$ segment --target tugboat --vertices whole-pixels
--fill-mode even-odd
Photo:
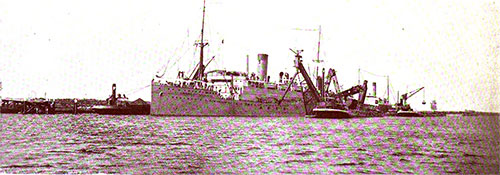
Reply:
[[[96,113],[103,115],[148,115],[150,112],[150,104],[141,99],[140,98],[132,102],[128,101],[128,98],[123,94],[124,95],[120,94],[119,93],[117,97],[116,90],[116,84],[112,84],[112,95],[105,101],[107,101],[107,105],[97,105],[92,107],[92,110]]]

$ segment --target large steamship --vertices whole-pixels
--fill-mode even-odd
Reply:
[[[152,83],[151,98],[151,114],[165,116],[305,116],[305,109],[302,97],[302,86],[286,73],[280,73],[279,81],[275,82],[270,82],[270,76],[267,75],[268,61],[268,54],[258,54],[258,74],[250,74],[247,67],[247,72],[220,70],[205,71],[204,56],[204,47],[208,45],[203,39],[205,12],[205,4],[203,10],[203,16],[200,42],[196,44],[200,49],[200,59],[195,71],[191,77],[186,77],[183,72],[179,72],[177,78],[164,80],[157,79],[153,79]]]

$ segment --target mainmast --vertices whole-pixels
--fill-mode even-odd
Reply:
[[[389,85],[390,81],[389,83],[389,75],[385,76],[387,77],[387,103],[390,104],[390,97],[389,93],[390,93],[389,87],[390,83]]]
[[[203,79],[204,69],[205,67],[203,63],[204,53],[204,47],[209,44],[207,43],[205,43],[204,40],[204,30],[205,12],[205,0],[204,0],[203,9],[202,27],[201,30],[201,39],[199,43],[196,44],[200,46],[200,57],[199,68],[196,75],[192,78],[195,80],[201,80]]]
[[[313,60],[313,62],[316,62],[318,64],[323,62],[323,60],[320,60],[320,50],[321,34],[321,24],[318,29],[319,33],[318,38],[318,45],[317,56],[316,60]],[[316,65],[316,77],[320,76],[319,75],[319,65]]]

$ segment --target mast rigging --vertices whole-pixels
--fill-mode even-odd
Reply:
[[[208,43],[205,43],[204,40],[204,33],[205,15],[205,10],[206,4],[205,0],[204,0],[203,9],[202,27],[201,30],[201,39],[199,43],[195,43],[200,46],[200,57],[199,66],[197,72],[193,78],[193,80],[203,80],[204,70],[205,67],[203,63],[204,53],[204,47],[208,45]]]

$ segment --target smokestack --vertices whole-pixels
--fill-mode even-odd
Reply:
[[[320,90],[320,92],[319,92],[321,97],[323,97],[324,86],[324,82],[322,77],[321,76],[317,76],[317,86],[318,90]]]
[[[264,81],[266,81],[267,77],[268,59],[268,55],[266,54],[258,54],[258,68],[259,80]]]
[[[326,87],[325,80],[325,68],[323,68],[322,71],[322,75],[321,82],[322,86],[320,90],[322,98],[323,97],[325,97],[325,85]]]
[[[113,84],[112,87],[112,97],[115,98],[116,98],[116,84]]]
[[[112,94],[111,105],[116,105],[116,86],[115,82],[112,86]]]
[[[364,80],[362,87],[363,87],[363,91],[359,93],[359,100],[358,105],[359,105],[358,107],[362,106],[364,104],[367,93],[367,90],[368,86],[367,88],[368,81],[366,80]]]
[[[371,96],[376,97],[377,96],[376,93],[377,91],[376,86],[376,82],[373,82],[372,86],[373,84],[373,95]]]
[[[249,55],[246,55],[246,70],[248,77],[250,75],[249,70]]]
[[[279,82],[282,83],[283,82],[283,78],[284,74],[285,73],[281,72],[279,74]]]

